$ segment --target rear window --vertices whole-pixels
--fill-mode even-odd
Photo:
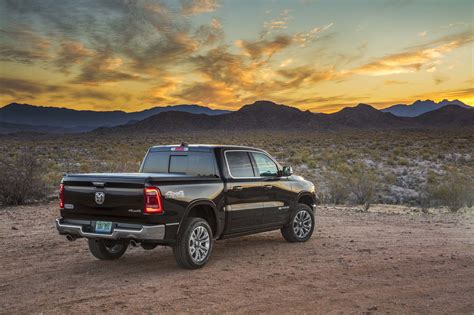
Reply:
[[[216,174],[214,158],[212,153],[200,152],[188,152],[184,153],[168,152],[155,152],[151,151],[147,155],[143,165],[142,172],[147,173],[166,173],[183,174],[195,176],[215,176]]]
[[[250,157],[248,153],[244,151],[228,151],[225,153],[229,169],[231,176],[236,178],[247,177],[255,177],[254,173],[250,159]]]

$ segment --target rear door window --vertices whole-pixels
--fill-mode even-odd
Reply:
[[[250,177],[255,177],[249,154],[248,152],[244,151],[227,151],[225,153],[230,175],[235,178]]]

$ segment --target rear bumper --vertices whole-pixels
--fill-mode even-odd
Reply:
[[[111,234],[96,233],[91,231],[91,227],[94,221],[80,220],[66,220],[59,218],[55,220],[57,231],[62,235],[71,235],[79,237],[92,238],[117,239],[151,240],[155,241],[164,240],[165,237],[166,225],[149,225],[127,224],[115,224]]]

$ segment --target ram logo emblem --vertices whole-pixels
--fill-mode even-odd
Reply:
[[[105,193],[103,192],[96,192],[95,195],[95,202],[99,205],[103,204],[105,200]]]

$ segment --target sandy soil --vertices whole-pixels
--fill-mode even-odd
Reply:
[[[53,221],[57,214],[55,203],[37,206],[16,207],[0,210],[0,313],[96,313],[105,311],[110,313],[175,312],[247,313],[266,312],[351,313],[355,312],[470,313],[474,312],[474,220],[472,215],[443,213],[427,214],[399,211],[395,214],[385,207],[374,207],[374,212],[361,213],[345,208],[320,208],[317,212],[318,227],[311,240],[303,244],[290,244],[285,242],[278,231],[217,242],[209,264],[203,269],[192,271],[178,269],[170,248],[160,248],[150,251],[132,247],[121,260],[111,262],[99,261],[90,255],[85,240],[69,242],[55,232]]]

